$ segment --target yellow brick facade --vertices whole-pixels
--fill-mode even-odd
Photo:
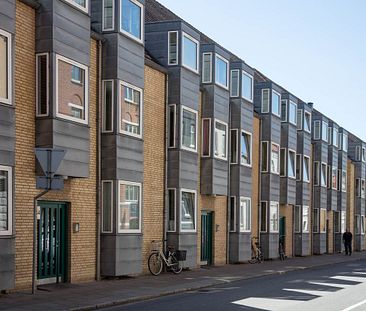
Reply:
[[[33,197],[41,192],[35,188],[35,159],[34,152],[36,131],[35,126],[35,79],[36,75],[34,58],[35,52],[35,10],[17,0],[16,5],[15,67],[16,147],[15,193],[16,258],[16,290],[31,287],[32,269],[33,212]],[[96,208],[97,204],[96,199],[97,188],[96,175],[96,135],[97,83],[97,43],[91,39],[90,88],[89,95],[90,129],[90,173],[89,178],[79,179],[70,179],[65,181],[65,189],[61,191],[53,191],[46,195],[42,200],[67,202],[69,206],[68,233],[68,281],[73,282],[91,281],[95,279],[96,273]],[[80,232],[74,234],[71,227],[74,222],[80,223]]]
[[[165,74],[149,66],[145,66],[145,81],[144,104],[144,172],[143,197],[143,271],[147,273],[147,260],[149,255],[151,242],[153,240],[163,240],[164,207],[165,165],[165,140],[164,136],[165,128]]]
[[[327,211],[328,228],[327,232],[328,246],[327,252],[329,253],[333,253],[334,251],[334,212],[332,211]]]
[[[293,205],[280,205],[280,217],[285,217],[285,252],[286,256],[291,257],[293,256],[293,222],[294,224],[293,215]]]

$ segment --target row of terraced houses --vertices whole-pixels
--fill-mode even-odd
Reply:
[[[151,241],[167,239],[168,244],[187,251],[186,268],[195,268],[201,265],[221,265],[247,262],[251,257],[251,238],[258,237],[266,259],[278,258],[279,238],[283,239],[287,257],[342,252],[342,234],[347,227],[354,233],[354,246],[357,251],[365,249],[365,215],[366,143],[345,129],[336,121],[316,110],[316,105],[305,102],[257,70],[154,0],[2,0],[0,6],[0,291],[27,289],[32,285],[33,199],[43,190],[37,189],[36,176],[43,175],[35,156],[35,148],[65,149],[66,154],[56,173],[64,185],[63,190],[52,190],[37,201],[36,280],[38,284],[54,282],[82,282],[108,277],[146,274]]]

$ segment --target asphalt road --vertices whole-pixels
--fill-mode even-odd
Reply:
[[[280,311],[284,310],[307,311],[325,310],[330,311],[366,311],[366,261],[359,261],[354,263],[333,265],[331,266],[292,272],[281,275],[276,275],[231,283],[226,286],[214,287],[182,294],[164,297],[153,300],[105,309],[111,311],[135,311],[140,310],[155,311],[196,311],[200,310],[217,311],[256,311],[263,310]]]

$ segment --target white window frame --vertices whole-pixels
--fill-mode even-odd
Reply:
[[[347,170],[342,170],[341,173],[342,173],[341,178],[341,191],[345,193],[347,192],[347,181],[348,177]],[[343,176],[345,180],[345,186],[343,189]],[[342,174],[345,173],[345,175]]]
[[[141,13],[140,18],[141,16],[140,24],[141,38],[136,37],[123,29],[122,24],[123,26],[122,19],[122,11],[123,9],[122,0],[118,0],[119,2],[120,8],[119,25],[120,23],[119,31],[123,34],[132,39],[138,42],[143,44],[144,40],[144,7],[139,1],[135,0],[128,0],[130,1],[136,5],[140,7],[141,11],[140,10]]]
[[[278,233],[279,231],[279,222],[280,218],[279,211],[279,202],[271,201],[270,200],[269,209],[270,222],[269,225],[269,232],[274,233]],[[277,229],[272,229],[271,226],[271,207],[274,205],[276,205],[277,211]]]
[[[215,53],[215,84],[221,87],[222,87],[227,90],[229,89],[229,61],[219,54],[217,53]],[[217,75],[217,59],[219,59],[225,62],[226,64],[226,77],[227,81],[226,82],[227,84],[225,85],[218,82]]]
[[[304,108],[304,115],[302,119],[303,119],[302,124],[303,124],[302,128],[303,126],[304,131],[311,134],[311,127],[312,117],[311,113],[307,111]],[[305,115],[308,115],[309,117],[309,125],[308,123],[309,129],[306,129],[305,126],[306,121],[305,123],[306,118]]]
[[[214,156],[215,158],[227,161],[228,157],[228,125],[227,123],[217,119],[214,119],[214,148],[213,153],[214,151]],[[225,139],[226,153],[225,158],[224,156],[216,155],[215,151],[216,149],[216,141],[215,137],[216,133],[216,124],[219,123],[226,126],[225,134],[226,133]]]
[[[234,69],[230,71],[230,96],[233,97],[239,97],[240,95],[240,70],[238,69]],[[238,76],[238,79],[237,84],[238,82],[237,88],[237,92],[235,95],[233,92],[233,73],[236,72]]]
[[[304,205],[302,208],[302,227],[301,225],[302,229],[302,232],[305,233],[309,233],[310,225],[311,225],[310,220],[310,210],[309,206]],[[304,210],[307,209],[307,229],[304,229],[304,213],[305,215]]]
[[[180,191],[180,213],[179,222],[180,232],[197,232],[197,208],[198,210],[197,201],[197,192],[198,191],[189,189],[181,188]],[[194,215],[195,219],[194,220],[194,224],[195,228],[193,229],[182,229],[182,223],[181,219],[182,209],[182,192],[193,193],[195,197],[195,210]]]
[[[286,177],[288,172],[287,171],[287,165],[288,155],[286,151],[286,148],[280,148],[280,152],[279,157],[280,159],[279,168],[280,166],[279,171],[280,177]],[[284,161],[283,163],[281,162]],[[286,156],[283,156],[284,155]]]
[[[240,144],[239,139],[239,130],[237,129],[230,129],[230,164],[238,164],[239,151],[241,155],[241,150],[239,150]],[[231,154],[232,156],[231,149],[231,145],[232,143],[231,136],[232,138],[231,134],[232,132],[236,132],[236,140],[237,148],[235,157],[235,161],[232,162],[231,159]]]
[[[296,179],[296,151],[292,149],[288,149],[287,156],[288,160],[287,161],[287,176],[292,179]],[[292,153],[294,157],[294,164],[293,169],[294,175],[292,176],[289,175],[289,167],[290,153]]]
[[[312,215],[312,220],[311,225],[312,223],[312,232],[315,233],[319,233],[320,229],[320,209],[318,208],[313,208]],[[317,217],[314,216],[316,210],[317,215],[316,215]],[[316,225],[316,230],[314,230],[314,226]]]
[[[361,148],[360,146],[356,146],[355,149],[355,155],[356,161],[361,161]]]
[[[333,126],[332,131],[332,144],[333,146],[338,148],[339,146],[339,135],[338,135],[339,133],[337,128]]]
[[[7,204],[8,209],[7,213],[8,219],[8,230],[6,231],[0,231],[0,236],[9,236],[13,234],[13,175],[13,171],[12,167],[6,166],[1,166],[0,164],[0,170],[2,171],[6,171],[8,174],[8,200]]]
[[[325,162],[321,162],[320,167],[320,185],[323,187],[327,188],[328,172],[328,167],[326,163]],[[322,181],[323,181],[322,179],[323,169],[324,165],[326,167],[325,172],[325,182],[323,185]]]
[[[270,167],[269,169],[271,173],[276,175],[280,175],[280,152],[281,154],[280,149],[281,149],[279,144],[272,142],[270,144],[271,149],[270,150],[270,161],[269,163]],[[272,164],[271,166],[272,158],[272,145],[276,145],[278,148],[278,172],[273,172],[272,169]]]
[[[261,92],[261,113],[268,113],[270,112],[271,102],[271,94],[270,89],[266,88],[268,89],[262,89]],[[263,97],[264,92],[268,92],[268,109],[266,110],[263,109],[264,105],[263,107],[264,99],[263,101],[264,95]]]
[[[253,102],[254,92],[254,77],[248,73],[246,71],[242,70],[242,79],[241,88],[242,98],[252,103]],[[250,78],[252,82],[251,85],[251,98],[247,98],[244,96],[243,83],[243,75],[244,75]],[[240,81],[239,83],[239,88],[240,86]]]
[[[104,198],[104,184],[109,183],[111,186],[111,220],[110,218],[111,224],[111,229],[110,231],[102,230],[105,228],[103,227],[104,221],[104,216],[103,218],[104,212],[104,199],[102,200],[102,204],[101,223],[101,232],[104,233],[113,233],[113,229],[114,225],[113,220],[113,206],[114,192],[114,188],[113,181],[111,180],[103,180],[102,183],[102,194]]]
[[[281,99],[280,107],[280,111],[281,123],[284,123],[288,121],[288,100],[286,99]],[[283,104],[285,107],[285,118],[283,118],[282,112],[282,108]]]
[[[327,215],[327,209],[323,208],[320,208],[319,211],[319,218],[320,216],[319,223],[319,229],[320,233],[326,233],[326,229]],[[322,214],[324,214],[324,230],[322,230],[322,224],[321,219],[322,221]]]
[[[84,7],[75,2],[76,1],[70,0],[64,0],[72,6],[84,12],[85,13],[89,13],[89,0],[86,0],[86,6]]]
[[[331,186],[332,190],[337,190],[338,180],[338,171],[336,166],[331,166]],[[334,172],[336,172],[335,179],[336,177],[335,185],[334,187],[333,179],[334,175],[333,177]]]
[[[132,182],[128,181],[118,180],[118,200],[117,198],[118,204],[118,209],[117,213],[118,217],[117,226],[117,232],[120,233],[141,233],[142,231],[142,217],[143,219],[142,210],[142,184],[140,183]],[[138,186],[139,188],[139,229],[120,229],[119,223],[120,217],[120,199],[121,185],[125,185]]]
[[[76,122],[76,123],[88,125],[89,121],[89,68],[86,66],[58,54],[55,55],[56,64],[56,117]],[[83,120],[73,117],[65,115],[59,112],[59,103],[58,98],[59,90],[58,86],[59,76],[59,61],[62,61],[74,66],[78,67],[84,70],[84,86],[85,90],[84,99],[84,110],[85,120]],[[83,108],[80,105],[79,109]]]
[[[311,164],[310,157],[305,155],[303,157],[302,178],[303,182],[310,183],[311,179],[311,174],[310,176],[311,170],[310,166]],[[307,170],[308,176],[308,180],[305,180],[304,177],[304,172],[303,174],[304,170],[305,164],[305,159],[309,160],[308,161],[308,172]]]
[[[269,141],[261,141],[260,148],[260,163],[261,171],[262,173],[266,173],[270,171],[269,165],[271,160],[269,155],[271,155],[271,151],[269,149],[270,144]],[[266,170],[263,169],[263,145],[266,144],[267,148],[267,156],[266,154],[267,161],[266,166]]]
[[[102,31],[113,31],[115,28],[115,0],[112,0],[112,27],[110,28],[106,28],[105,25],[105,1],[107,0],[103,0],[102,3]]]
[[[119,94],[118,92],[119,112],[119,130],[121,134],[123,134],[141,139],[143,135],[143,112],[144,94],[142,89],[126,82],[124,81],[120,81]],[[122,129],[122,121],[121,119],[122,115],[122,111],[121,106],[122,108],[122,103],[121,92],[123,87],[127,87],[132,89],[140,93],[140,118],[139,122],[141,123],[137,124],[140,126],[140,134],[136,134],[126,131]],[[126,100],[125,97],[124,100]]]
[[[294,101],[290,100],[289,99],[288,108],[288,119],[289,123],[295,126],[297,126],[297,105]],[[291,122],[290,117],[290,113],[291,105],[295,106],[295,121],[293,122]]]
[[[212,122],[211,118],[202,118],[201,133],[202,140],[201,145],[201,157],[206,158],[212,157],[211,156],[211,149],[212,129]],[[203,149],[204,131],[204,121],[209,121],[209,133],[208,137],[209,151],[208,155],[204,155],[203,153]]]
[[[198,41],[199,40],[197,40],[188,34],[184,32],[182,32],[182,66],[187,69],[193,72],[198,74],[199,72],[199,55],[200,45]],[[184,37],[192,41],[196,44],[196,62],[197,68],[195,69],[190,67],[184,63],[184,55],[185,57],[184,48]]]
[[[202,55],[202,83],[212,83],[212,79],[213,63],[213,56],[212,52],[204,52]],[[205,55],[208,55],[210,58],[210,69],[209,80],[204,80],[205,63],[204,60]]]
[[[302,109],[297,109],[297,119],[301,119],[299,120],[297,120],[297,130],[299,131],[304,130],[304,110]]]
[[[321,126],[321,121],[319,120],[315,120],[314,123],[314,130],[313,139],[316,140],[320,140],[322,135],[321,134],[322,129]],[[316,129],[318,125],[318,131],[317,133]]]
[[[114,90],[114,80],[108,79],[110,80],[103,80],[102,83],[102,98],[103,102],[102,117],[102,132],[105,133],[110,133],[114,131]],[[104,106],[105,108],[105,86],[107,82],[112,83],[112,108],[111,115],[112,125],[111,130],[105,130],[105,115],[104,117],[105,112],[103,111],[105,111]]]
[[[313,170],[313,179],[317,176],[317,182],[316,182],[313,180],[314,185],[315,186],[321,186],[321,174],[320,169],[321,171],[321,166],[319,161],[314,161]]]
[[[179,31],[169,31],[168,34],[168,66],[175,66],[179,64]],[[176,34],[177,42],[176,52],[177,54],[176,58],[176,62],[170,62],[170,36],[173,32],[174,33]]]
[[[197,138],[198,140],[198,112],[195,110],[186,106],[182,105],[181,104],[181,109],[180,128],[180,147],[183,151],[184,150],[192,152],[197,153],[198,143]],[[183,145],[183,110],[186,110],[190,112],[195,114],[196,124],[195,143],[195,148],[190,148]]]
[[[36,115],[37,117],[41,117],[48,116],[49,114],[49,53],[40,53],[36,54]],[[42,114],[38,113],[39,97],[38,91],[39,89],[39,74],[38,57],[42,57],[40,56],[46,56],[46,62],[47,66],[46,75],[46,84],[47,82],[46,89],[46,98],[47,105],[46,103],[47,110],[46,114]],[[1,31],[0,29],[0,33],[1,35]],[[0,100],[1,102],[1,97]]]
[[[174,119],[172,120],[169,119],[169,121],[169,122],[173,121],[174,125],[173,130],[173,146],[169,146],[169,140],[168,143],[168,149],[176,148],[176,130],[177,114],[176,115],[177,109],[177,105],[175,104],[170,104],[169,106],[168,104],[168,109],[171,108],[172,106],[174,109]],[[169,135],[168,139],[170,140],[170,127],[169,130]],[[169,116],[170,119],[170,112],[171,111],[167,110],[169,111]]]
[[[237,226],[236,222],[237,222],[236,218],[237,202],[237,197],[235,196],[231,196],[230,199],[230,213],[229,217],[230,215],[229,222],[229,232],[236,232],[237,230]],[[232,200],[231,202],[232,197],[234,200],[234,213],[231,213],[231,206],[232,208],[231,204]],[[231,215],[233,215],[233,219],[234,225],[233,231],[232,228],[230,228],[231,216]]]
[[[279,117],[281,117],[281,101],[282,97],[280,93],[273,89],[272,89],[270,105],[271,105],[271,113],[276,116]],[[274,93],[279,96],[279,110],[278,114],[274,113],[273,108],[273,93]]]
[[[329,126],[328,122],[324,121],[322,121],[321,124],[321,138],[323,141],[328,143],[329,141],[329,133],[328,128],[329,130]],[[326,131],[325,129],[325,124],[327,129]],[[326,137],[323,136],[326,135]]]
[[[362,147],[361,152],[361,160],[364,164],[366,161],[366,148],[364,147]]]
[[[252,153],[253,141],[252,133],[251,133],[247,131],[243,130],[241,131],[240,144],[240,164],[247,167],[252,167],[253,160],[252,157],[253,151]],[[249,154],[250,160],[249,162],[251,163],[247,164],[242,162],[242,147],[241,145],[242,141],[241,141],[243,133],[249,136],[250,136],[250,146]]]
[[[240,232],[251,232],[252,222],[251,220],[252,216],[252,205],[251,198],[247,197],[240,197],[240,221],[239,228]],[[249,229],[242,229],[242,224],[244,228],[245,227],[244,218],[243,210],[242,209],[242,202],[249,202],[249,209],[250,213],[249,222]]]
[[[169,191],[174,191],[174,230],[168,230],[169,226],[168,222],[166,225],[167,229],[167,232],[176,232],[177,226],[176,227],[177,217],[177,207],[176,209],[177,189],[175,188],[167,188],[167,192],[168,198],[167,202],[169,203]],[[169,221],[169,217],[167,217],[167,222]],[[167,215],[169,216],[168,212],[167,210]]]
[[[342,133],[342,149],[344,152],[348,152],[348,134],[344,133]],[[346,144],[343,143],[346,142]]]
[[[304,164],[304,162],[302,154],[296,154],[296,161],[295,172],[295,176],[297,181],[302,181],[303,176],[302,175],[303,171],[303,167],[302,167]],[[298,167],[299,169],[299,175],[297,178],[296,173]]]
[[[8,98],[4,98],[0,97],[0,103],[11,105],[12,105],[12,81],[13,83],[12,66],[13,59],[12,50],[12,35],[4,30],[0,29],[0,35],[1,35],[7,38],[7,43],[8,41],[7,48],[7,53],[8,57],[7,61],[8,85],[7,84],[8,90]]]

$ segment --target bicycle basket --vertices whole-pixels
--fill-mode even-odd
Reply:
[[[175,252],[175,256],[178,261],[184,261],[186,260],[186,256],[187,252],[186,250],[178,250]]]
[[[162,249],[162,243],[163,245],[162,241],[152,241],[151,244],[151,251],[161,251]]]

